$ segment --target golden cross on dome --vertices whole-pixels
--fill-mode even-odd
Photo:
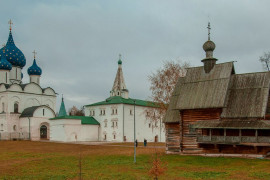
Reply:
[[[32,52],[34,55],[34,59],[35,59],[37,52],[35,50]]]
[[[8,23],[10,26],[10,32],[12,29],[12,24],[13,24],[11,20],[11,18],[8,22]]]
[[[210,22],[208,22],[208,28],[207,26],[208,32],[208,40],[210,40],[210,33],[211,27],[210,26]]]

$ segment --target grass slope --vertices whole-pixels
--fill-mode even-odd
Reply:
[[[82,173],[83,179],[115,179],[119,180],[124,179],[151,179],[148,175],[148,169],[150,165],[150,160],[154,152],[154,148],[149,148],[139,147],[137,151],[137,163],[133,164],[133,148],[128,146],[96,146],[53,143],[48,142],[10,141],[0,141],[0,179],[57,179],[78,179],[79,170],[78,165],[79,154],[81,151],[82,159]],[[270,160],[252,159],[230,158],[221,158],[190,156],[168,155],[164,155],[165,148],[160,148],[156,150],[161,154],[162,161],[166,161],[168,166],[167,172],[159,179],[270,179]]]

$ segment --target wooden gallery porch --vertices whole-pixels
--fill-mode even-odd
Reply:
[[[199,121],[192,126],[196,129],[197,135],[197,139],[198,147],[203,148],[203,152],[214,153],[241,153],[239,154],[247,153],[264,154],[270,151],[270,121],[266,120],[255,120],[251,121],[245,120],[222,121],[218,120],[219,121]]]

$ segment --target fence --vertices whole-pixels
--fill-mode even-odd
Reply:
[[[27,132],[10,132],[12,133],[8,132],[0,132],[0,140],[29,140],[29,133]]]

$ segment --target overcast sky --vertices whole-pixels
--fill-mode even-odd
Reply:
[[[27,62],[23,70],[24,76],[24,82],[28,82],[27,68],[32,65],[33,57],[33,50],[37,51],[37,63],[42,69],[41,86],[46,87],[51,86],[58,94],[57,112],[62,93],[64,94],[67,110],[73,105],[80,106],[104,100],[108,97],[113,84],[117,69],[118,53],[122,54],[124,76],[131,98],[148,99],[150,95],[148,76],[162,66],[164,60],[176,60],[189,61],[192,66],[198,66],[202,65],[201,61],[205,56],[202,46],[207,39],[207,22],[211,21],[211,39],[217,44],[213,55],[218,59],[218,63],[230,61],[235,61],[236,73],[242,73],[264,71],[258,59],[263,53],[270,51],[270,1],[266,0],[255,1],[251,0],[202,0],[189,0],[185,1],[175,0],[70,0],[63,1],[54,0],[16,0],[0,0],[0,43],[6,43],[9,31],[8,20],[13,19],[13,35],[15,43],[25,55]]]

